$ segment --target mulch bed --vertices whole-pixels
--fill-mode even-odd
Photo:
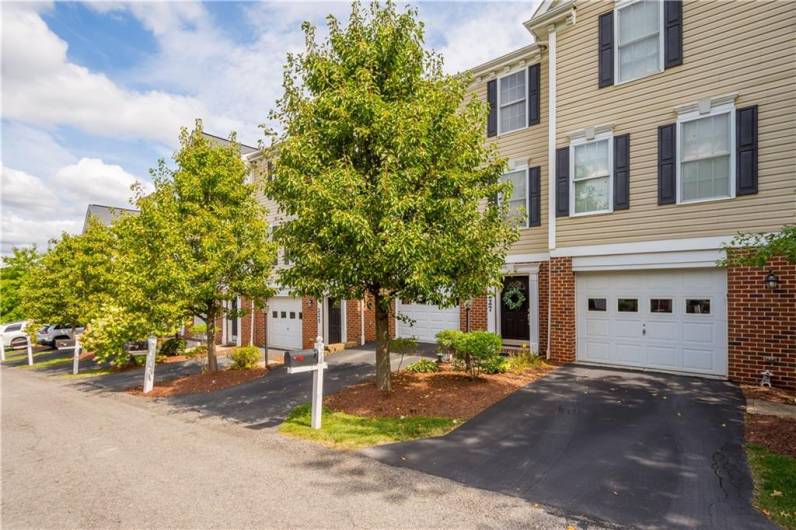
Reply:
[[[744,394],[747,399],[757,399],[776,403],[789,404],[793,405],[796,404],[796,393],[777,388],[762,387],[758,385],[741,385],[741,388]]]
[[[156,384],[150,394],[143,394],[143,386],[138,386],[127,389],[129,394],[147,397],[166,397],[190,394],[212,392],[251,381],[266,374],[266,370],[261,367],[247,370],[226,370],[213,373],[204,373],[185,376]]]
[[[746,414],[746,442],[760,445],[774,452],[796,458],[796,420],[768,415]]]
[[[359,416],[374,417],[400,417],[411,416],[468,419],[527,384],[552,371],[554,367],[546,366],[530,369],[520,374],[507,373],[481,376],[473,381],[463,372],[454,370],[448,365],[443,365],[442,371],[434,373],[408,373],[392,374],[392,393],[381,392],[377,389],[373,380],[348,387],[325,398],[325,404],[333,410]]]

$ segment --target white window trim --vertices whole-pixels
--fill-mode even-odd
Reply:
[[[708,112],[702,112],[698,109],[692,110],[678,114],[676,135],[676,198],[677,204],[692,204],[719,201],[736,198],[736,148],[736,122],[735,103],[731,102],[712,106]],[[729,114],[729,124],[730,132],[729,143],[730,169],[728,187],[728,195],[715,197],[686,200],[682,198],[681,177],[683,132],[683,124],[695,120],[715,116],[721,114]]]
[[[530,228],[529,224],[530,204],[529,179],[529,167],[526,163],[525,165],[518,165],[509,169],[501,175],[501,179],[509,174],[522,171],[524,174],[526,191],[525,196],[525,206],[526,206],[523,224],[516,227],[521,230],[525,230]],[[502,200],[501,196],[498,200]]]
[[[497,78],[497,84],[496,88],[497,92],[497,127],[498,137],[502,135],[509,134],[523,129],[528,128],[528,115],[529,111],[528,98],[528,65],[522,63],[521,67],[514,68]],[[501,81],[507,77],[515,74],[520,71],[523,71],[524,81],[524,98],[521,100],[519,99],[510,103],[506,103],[506,105],[517,103],[521,101],[525,101],[526,112],[525,115],[526,119],[525,124],[521,127],[507,131],[502,131],[501,115],[501,111],[503,104],[501,100]]]
[[[659,44],[659,62],[657,70],[643,75],[623,80],[620,79],[619,72],[619,13],[622,9],[644,0],[629,0],[621,1],[617,0],[614,11],[614,44],[613,48],[614,56],[614,75],[615,85],[620,85],[628,83],[663,72],[665,68],[665,60],[664,55],[665,51],[664,32],[664,1],[658,0],[659,5],[659,26],[658,30]]]
[[[612,132],[608,132],[599,134],[590,139],[583,137],[571,140],[569,148],[569,204],[570,208],[569,217],[576,217],[604,214],[613,212],[613,194],[614,182],[613,159],[613,136]],[[575,170],[574,165],[575,151],[575,147],[596,142],[608,140],[608,209],[589,212],[576,213],[575,208]],[[593,177],[596,178],[604,178],[602,177]]]

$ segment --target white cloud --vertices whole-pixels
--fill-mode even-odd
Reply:
[[[97,134],[154,139],[171,144],[175,143],[180,126],[191,125],[196,117],[208,117],[206,106],[195,97],[175,95],[160,91],[137,92],[123,89],[104,75],[91,72],[87,68],[70,62],[67,57],[67,44],[51,31],[35,9],[26,4],[5,4],[2,22],[3,117],[44,125],[69,125]]]
[[[47,214],[59,206],[59,202],[52,188],[46,185],[40,178],[25,172],[4,166],[0,175],[2,204],[4,213],[9,209],[26,214]]]
[[[102,160],[94,158],[82,158],[77,163],[63,167],[56,172],[52,180],[52,184],[59,192],[82,205],[81,209],[85,211],[84,206],[91,203],[122,207],[130,207],[130,201],[132,196],[131,187],[135,182],[141,182],[145,187],[145,191],[152,191],[152,185],[148,182],[137,178],[124,170],[121,166],[104,163]]]
[[[2,254],[10,254],[12,247],[26,247],[34,244],[41,249],[47,249],[48,240],[59,237],[63,232],[76,233],[82,231],[83,219],[74,217],[68,218],[53,217],[46,219],[36,218],[38,219],[23,218],[13,213],[8,214],[4,212],[0,224],[2,235]]]

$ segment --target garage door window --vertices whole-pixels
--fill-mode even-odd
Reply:
[[[588,311],[606,311],[607,306],[605,298],[588,298]]]
[[[617,310],[620,312],[638,312],[638,299],[632,298],[619,298],[617,301]]]
[[[656,299],[654,298],[650,300],[650,313],[672,313],[672,299]]]
[[[290,312],[290,319],[295,319],[296,317],[296,316],[295,312]]]
[[[276,311],[272,311],[272,318],[278,318],[278,312]]]
[[[686,299],[686,313],[691,314],[710,314],[710,299]]]

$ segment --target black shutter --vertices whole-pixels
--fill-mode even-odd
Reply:
[[[569,216],[569,147],[563,147],[556,150],[556,217]]]
[[[658,131],[658,204],[660,205],[676,203],[676,124],[659,126]]]
[[[664,58],[665,68],[681,65],[683,61],[682,36],[682,2],[679,0],[666,0],[664,4]]]
[[[600,15],[599,20],[598,70],[598,84],[599,88],[614,85],[614,22],[613,11]]]
[[[540,124],[540,102],[541,98],[540,75],[540,64],[534,64],[529,67],[528,72],[528,125]]]
[[[537,166],[529,168],[528,173],[529,206],[528,219],[528,226],[541,226],[541,168]]]
[[[629,155],[630,147],[630,139],[629,134],[619,135],[614,137],[614,154],[613,158],[614,172],[614,191],[613,210],[629,209],[629,173],[630,159]]]
[[[758,119],[758,108],[757,105],[744,108],[736,110],[736,195],[756,194],[758,190],[758,129],[757,125]]]
[[[489,107],[489,111],[487,127],[487,136],[492,137],[497,135],[497,80],[491,80],[487,82],[487,100]]]

